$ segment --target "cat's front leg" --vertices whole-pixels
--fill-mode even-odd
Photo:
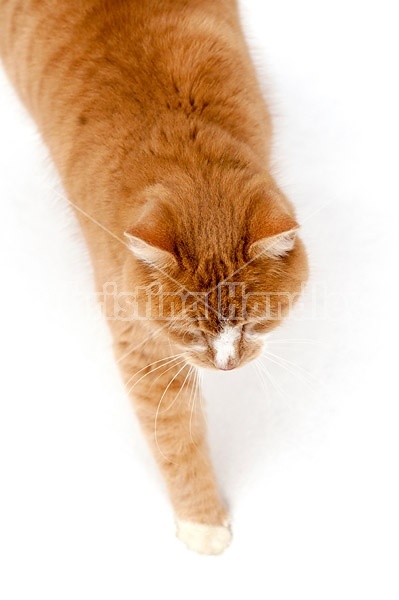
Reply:
[[[219,554],[229,545],[231,538],[227,515],[219,494],[207,447],[204,417],[199,396],[200,392],[195,369],[185,362],[184,356],[163,357],[154,351],[150,353],[146,347],[146,361],[154,364],[147,367],[143,355],[131,356],[121,361],[122,371],[138,417],[166,483],[177,520],[177,537],[191,549],[204,554]]]

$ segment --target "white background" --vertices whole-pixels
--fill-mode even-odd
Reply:
[[[275,335],[270,350],[287,360],[283,367],[266,361],[271,378],[266,389],[251,366],[231,374],[213,374],[206,378],[211,447],[221,487],[231,509],[235,541],[221,557],[202,557],[188,551],[174,537],[173,516],[159,475],[142,438],[112,358],[109,334],[92,298],[93,284],[86,251],[72,211],[53,190],[60,189],[35,127],[0,74],[0,273],[1,391],[0,414],[0,594],[4,600],[35,598],[48,599],[215,598],[232,596],[275,600],[398,599],[398,458],[399,454],[397,369],[398,112],[396,20],[394,2],[287,0],[242,2],[246,30],[265,92],[271,103],[275,126],[275,165],[278,181],[294,201],[311,259],[312,278],[300,308]]]

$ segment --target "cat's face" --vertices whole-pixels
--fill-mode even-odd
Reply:
[[[216,193],[217,210],[196,192],[197,201],[181,198],[181,204],[177,193],[171,201],[165,188],[158,185],[146,190],[146,199],[137,224],[126,232],[135,260],[128,278],[145,290],[146,313],[154,327],[162,327],[161,335],[166,336],[191,364],[215,369],[230,370],[248,363],[261,353],[266,336],[290,310],[307,278],[307,263],[305,250],[297,235],[298,226],[290,213],[289,205],[274,186],[267,194],[263,187],[244,186],[234,193],[241,193],[241,201],[232,205]],[[148,298],[152,304],[148,313]]]

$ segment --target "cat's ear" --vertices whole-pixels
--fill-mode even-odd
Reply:
[[[157,185],[147,189],[143,196],[143,204],[138,216],[136,223],[127,229],[124,234],[127,238],[129,248],[136,258],[143,262],[156,267],[165,267],[176,263],[174,251],[173,221],[171,212],[162,199],[165,194],[165,190],[163,186]]]
[[[124,233],[128,240],[128,246],[131,251],[139,260],[156,267],[164,267],[176,263],[176,260],[174,256],[170,251],[163,249],[158,241],[153,239],[152,232],[146,231],[142,229],[138,230],[134,227]],[[153,244],[145,240],[150,238],[153,240]]]
[[[253,243],[250,247],[249,253],[251,258],[253,258],[257,256],[262,257],[262,256],[275,259],[283,257],[289,253],[294,248],[297,231],[299,226],[298,226],[275,235],[262,238],[256,242]]]
[[[255,258],[256,256],[277,259],[286,256],[294,247],[299,226],[293,217],[279,209],[272,209],[268,206],[256,210],[252,216],[252,224],[250,236],[251,242],[249,249],[250,258]]]

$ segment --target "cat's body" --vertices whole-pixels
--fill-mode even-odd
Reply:
[[[257,356],[261,347],[258,337],[279,322],[306,277],[306,259],[302,245],[295,237],[296,226],[291,206],[278,189],[268,171],[270,140],[270,121],[241,32],[234,0],[158,0],[137,1],[87,0],[0,0],[0,50],[5,67],[21,98],[34,117],[55,161],[69,199],[75,208],[89,246],[99,293],[107,283],[119,294],[134,292],[139,315],[127,319],[125,309],[115,311],[115,299],[105,295],[107,314],[115,342],[116,357],[135,404],[136,411],[165,478],[178,522],[179,537],[192,548],[207,553],[221,552],[230,540],[226,511],[220,499],[206,447],[203,417],[194,397],[199,394],[194,365],[230,369]],[[281,293],[279,317],[271,299],[273,318],[261,316],[262,301],[247,300],[244,312],[241,297],[231,300],[231,289],[222,285],[226,281],[243,287],[252,296],[266,292]],[[148,284],[159,283],[161,287],[152,294],[151,314],[143,318],[144,305],[148,307]],[[180,292],[192,292],[188,299]]]

